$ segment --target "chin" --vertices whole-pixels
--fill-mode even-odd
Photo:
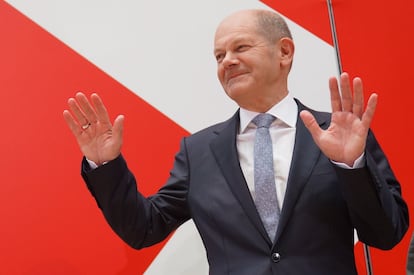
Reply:
[[[233,100],[237,102],[238,100],[246,95],[248,88],[247,90],[245,86],[241,87],[238,87],[238,85],[232,85],[232,87],[227,87],[225,90],[226,94]]]

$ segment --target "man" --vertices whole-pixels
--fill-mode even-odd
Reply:
[[[92,94],[89,101],[81,92],[68,101],[71,112],[64,110],[64,118],[77,140],[84,157],[82,175],[111,227],[125,242],[138,249],[160,242],[179,226],[190,218],[194,220],[206,248],[211,274],[263,275],[268,274],[356,274],[353,251],[355,228],[361,241],[381,249],[390,249],[400,241],[408,228],[408,209],[401,196],[400,187],[383,153],[369,128],[377,104],[377,95],[372,93],[364,110],[362,79],[355,78],[351,86],[348,74],[341,74],[339,83],[341,95],[336,78],[329,79],[333,114],[312,111],[288,93],[287,81],[294,54],[294,44],[285,21],[277,13],[261,10],[244,10],[233,14],[223,20],[216,31],[214,52],[218,67],[218,77],[227,95],[239,105],[239,110],[229,120],[210,127],[183,139],[168,181],[155,195],[145,199],[137,190],[135,179],[121,155],[123,116],[117,116],[112,127],[105,108],[98,95]],[[270,141],[265,139],[256,146],[255,141],[263,132],[255,116],[264,113],[271,114],[269,134],[272,148],[257,154]],[[255,166],[270,150],[272,176],[268,177],[268,163]],[[266,174],[265,184],[272,182],[264,192],[258,183],[262,174]],[[269,196],[269,201],[263,202],[262,196]]]

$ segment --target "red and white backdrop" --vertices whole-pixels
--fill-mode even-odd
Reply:
[[[297,51],[290,82],[290,91],[315,109],[330,110],[327,78],[338,75],[326,0],[292,1],[271,0],[265,1],[248,0],[170,1],[133,1],[78,0],[66,1],[40,0],[36,1],[10,0],[0,2],[0,117],[2,130],[0,152],[1,181],[0,202],[0,241],[1,247],[0,274],[208,274],[207,261],[199,238],[191,221],[185,224],[163,243],[140,251],[129,248],[111,231],[82,181],[79,173],[81,154],[62,117],[68,99],[78,91],[87,93],[98,92],[106,102],[112,118],[121,113],[126,116],[124,154],[137,178],[142,192],[147,195],[155,192],[165,182],[181,137],[229,117],[237,107],[225,95],[216,79],[214,58],[212,53],[214,30],[220,20],[231,12],[246,8],[274,9],[286,17],[294,35]],[[413,156],[413,114],[410,110],[413,98],[411,68],[413,63],[412,36],[414,4],[409,0],[382,1],[333,0],[343,70],[363,78],[367,94],[374,91],[379,94],[379,106],[372,126],[401,182],[404,195],[411,209],[414,199],[410,169]],[[400,244],[390,251],[371,250],[375,275],[404,274],[407,249],[412,228]],[[366,274],[362,245],[357,243],[355,247],[359,273]]]

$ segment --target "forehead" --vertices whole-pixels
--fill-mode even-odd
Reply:
[[[249,13],[240,13],[229,17],[222,21],[222,22],[218,27],[216,31],[214,44],[215,48],[220,47],[230,42],[234,42],[236,40],[240,40],[253,39],[258,36],[257,27],[257,23],[256,18],[253,14]]]

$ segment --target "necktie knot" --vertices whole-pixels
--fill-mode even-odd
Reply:
[[[262,113],[258,115],[251,121],[258,127],[256,128],[269,128],[272,122],[276,119],[274,116],[267,113]]]

